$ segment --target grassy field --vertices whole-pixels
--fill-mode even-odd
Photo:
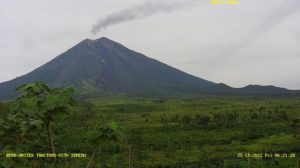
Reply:
[[[70,114],[57,116],[54,124],[55,140],[57,152],[87,153],[87,158],[59,158],[59,167],[85,167],[91,160],[90,167],[135,168],[195,168],[226,167],[230,168],[253,167],[291,168],[300,166],[300,99],[285,98],[279,99],[267,98],[213,97],[194,99],[158,99],[124,98],[89,99],[84,102],[79,102]],[[4,140],[7,136],[0,137],[0,149],[4,152],[10,151],[25,152],[50,152],[46,142],[32,139],[21,144],[13,141],[9,142]],[[104,140],[100,143],[93,143],[89,139],[91,134],[112,121],[119,125],[122,137],[116,141]],[[50,159],[44,158],[37,159],[9,158],[2,157],[0,163],[13,164],[17,167],[50,167]],[[5,104],[1,104],[1,118],[5,118],[5,114],[8,109]],[[39,135],[41,140],[44,135]]]

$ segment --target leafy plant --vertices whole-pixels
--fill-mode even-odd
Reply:
[[[88,138],[87,136],[88,141],[92,144],[94,149],[97,149],[97,145],[98,146],[98,150],[99,160],[100,161],[100,145],[101,143],[110,142],[115,142],[120,140],[123,136],[120,130],[121,130],[119,126],[116,122],[111,122],[103,126],[97,127],[93,130],[88,133]],[[96,150],[94,150],[94,151],[90,160],[87,166],[87,168],[91,167],[92,162],[94,157],[96,153]],[[99,168],[100,166],[100,162],[99,163]]]
[[[55,114],[60,113],[68,112],[69,108],[74,105],[74,101],[72,97],[74,90],[71,88],[64,89],[60,88],[56,88],[52,89],[48,87],[45,83],[41,82],[35,82],[37,83],[26,84],[21,86],[17,88],[17,91],[21,93],[21,96],[17,99],[14,111],[14,116],[21,116],[22,120],[21,124],[25,125],[21,127],[21,129],[29,131],[30,126],[34,126],[39,127],[44,126],[47,131],[47,139],[49,146],[51,149],[52,153],[55,153],[54,136],[52,129],[51,123],[53,122]],[[56,159],[54,159],[55,165],[56,163]]]

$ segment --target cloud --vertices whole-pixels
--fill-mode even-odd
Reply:
[[[199,2],[199,0],[162,0],[158,1],[156,0],[153,0],[149,1],[145,1],[144,3],[140,4],[127,8],[121,10],[110,14],[97,21],[92,27],[91,32],[92,34],[96,34],[100,32],[108,27],[112,25],[120,24],[121,23],[135,20],[145,18],[158,13],[167,13],[183,9],[187,7],[192,6],[192,4]]]

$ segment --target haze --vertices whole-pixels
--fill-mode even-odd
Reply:
[[[104,36],[121,43],[127,47],[191,74],[217,83],[222,82],[234,87],[242,87],[249,84],[272,85],[294,89],[300,89],[300,21],[300,0],[240,0],[240,5],[211,5],[209,0],[156,0],[149,1],[137,0],[85,0],[1,0],[0,5],[0,55],[1,59],[0,66],[0,83],[25,74],[47,62],[76,44],[86,38],[95,39]]]

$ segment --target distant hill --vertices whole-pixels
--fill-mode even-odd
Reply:
[[[207,87],[202,90],[202,94],[211,95],[231,95],[244,96],[242,95],[251,96],[296,96],[294,95],[300,96],[300,91],[294,90],[290,90],[283,88],[272,86],[271,85],[267,86],[253,85],[249,85],[245,87],[241,88],[234,88],[222,83],[220,83],[215,85],[209,86]]]

